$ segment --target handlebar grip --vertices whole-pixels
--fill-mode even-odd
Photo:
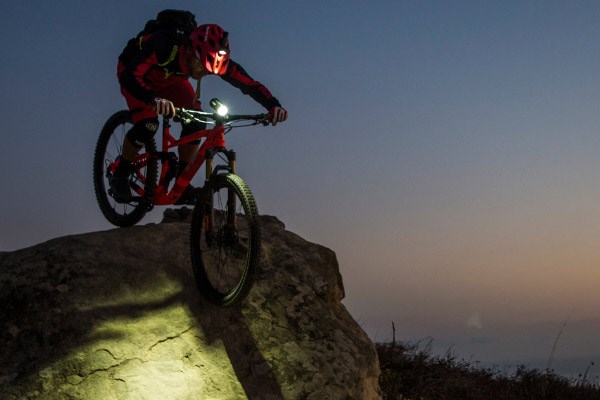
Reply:
[[[265,119],[269,116],[266,114],[237,114],[233,115],[228,115],[228,120],[253,120],[258,121],[264,119]]]

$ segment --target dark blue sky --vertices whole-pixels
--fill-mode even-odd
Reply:
[[[443,352],[451,345],[458,352],[484,361],[545,359],[563,319],[573,310],[571,331],[567,325],[557,358],[600,355],[600,344],[591,338],[598,320],[600,263],[597,241],[600,231],[599,149],[600,59],[600,3],[563,1],[316,1],[294,2],[258,1],[109,1],[69,1],[14,1],[4,5],[0,44],[0,106],[4,117],[0,158],[2,193],[0,250],[12,250],[60,236],[110,228],[96,207],[91,178],[92,155],[98,132],[109,115],[124,106],[115,77],[116,59],[126,41],[162,8],[191,9],[200,22],[217,22],[231,32],[232,55],[252,76],[266,84],[290,112],[289,122],[275,128],[237,130],[228,143],[239,152],[239,171],[253,189],[262,213],[277,215],[293,232],[332,248],[338,255],[347,291],[346,305],[375,340],[389,337],[393,320],[403,340],[432,336]],[[216,77],[203,81],[204,102],[217,95],[236,112],[260,112],[260,107]],[[142,222],[157,222],[162,211],[157,209]]]

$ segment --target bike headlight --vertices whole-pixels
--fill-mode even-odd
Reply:
[[[218,107],[217,112],[220,116],[224,116],[228,114],[228,110],[227,106],[223,105],[222,105]]]
[[[222,116],[226,116],[228,113],[228,107],[221,103],[218,99],[214,98],[210,101],[210,106],[216,111],[218,115]]]

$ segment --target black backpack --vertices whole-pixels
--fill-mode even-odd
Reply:
[[[146,34],[154,33],[158,31],[165,30],[169,31],[180,37],[181,40],[185,40],[193,30],[197,27],[197,23],[195,19],[195,15],[188,11],[167,9],[159,12],[156,18],[148,21],[143,30],[138,36],[139,37]]]

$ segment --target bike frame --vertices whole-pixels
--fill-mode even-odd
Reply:
[[[213,155],[218,152],[225,154],[228,162],[227,167],[216,167],[220,169],[226,168],[230,173],[235,173],[235,152],[226,150],[225,127],[222,123],[218,123],[212,128],[203,130],[176,140],[170,133],[170,119],[163,117],[162,132],[162,146],[161,151],[142,154],[136,157],[135,164],[142,169],[146,164],[149,157],[161,159],[161,168],[153,204],[158,205],[171,205],[176,202],[202,165],[206,162],[206,182],[213,175]],[[197,152],[181,175],[176,180],[172,188],[167,190],[170,182],[176,172],[175,153],[171,149],[202,139],[205,138]],[[139,187],[136,191],[143,196],[143,188]]]

